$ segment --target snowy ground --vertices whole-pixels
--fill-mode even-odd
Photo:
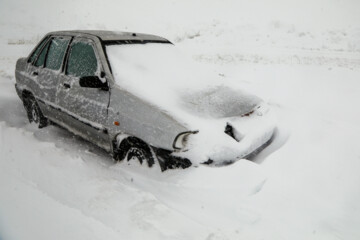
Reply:
[[[243,1],[213,1],[209,2],[197,1],[168,2],[164,1],[121,3],[109,0],[106,5],[92,2],[81,8],[81,1],[55,2],[42,13],[39,7],[47,1],[0,1],[0,239],[208,239],[360,239],[360,149],[360,107],[360,28],[357,1],[318,1],[316,6],[310,1],[288,3],[280,0],[274,1],[275,6],[262,2],[247,3]],[[234,83],[268,101],[278,116],[279,128],[275,141],[252,161],[242,160],[228,167],[216,168],[202,167],[163,173],[121,163],[116,165],[104,151],[58,127],[52,126],[40,130],[29,124],[23,108],[14,88],[14,65],[18,57],[27,55],[39,38],[48,31],[73,28],[130,30],[158,34],[168,38],[206,67],[223,77],[224,83]],[[116,4],[112,9],[108,3]],[[93,14],[95,8],[100,14]]]

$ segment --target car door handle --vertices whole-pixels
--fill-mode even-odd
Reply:
[[[39,73],[35,71],[31,74],[37,76],[38,74]]]
[[[70,88],[70,84],[66,83],[65,83],[62,85],[66,88]]]

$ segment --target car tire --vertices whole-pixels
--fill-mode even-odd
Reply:
[[[47,118],[44,116],[39,107],[38,104],[33,96],[29,94],[28,94],[24,96],[23,101],[25,109],[27,113],[28,118],[30,123],[34,123],[39,127],[37,128],[42,128],[47,126],[49,122]]]
[[[138,161],[142,166],[146,162],[148,167],[152,167],[155,163],[155,159],[152,150],[150,146],[144,142],[134,137],[129,137],[125,139],[124,139],[116,149],[115,156],[115,160],[120,161],[127,160],[128,162],[131,161]]]

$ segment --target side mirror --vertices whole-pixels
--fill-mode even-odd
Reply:
[[[85,77],[81,77],[79,81],[79,85],[82,87],[91,88],[100,88],[103,90],[109,90],[109,88],[107,82],[102,82],[100,78],[97,76],[83,76]]]

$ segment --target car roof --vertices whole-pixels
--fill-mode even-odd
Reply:
[[[131,40],[152,41],[168,41],[167,39],[154,35],[140,33],[128,32],[116,31],[94,30],[73,30],[69,31],[57,31],[49,33],[49,35],[55,34],[74,35],[74,36],[79,35],[85,34],[86,35],[92,35],[98,37],[103,41],[108,41],[127,40]]]

